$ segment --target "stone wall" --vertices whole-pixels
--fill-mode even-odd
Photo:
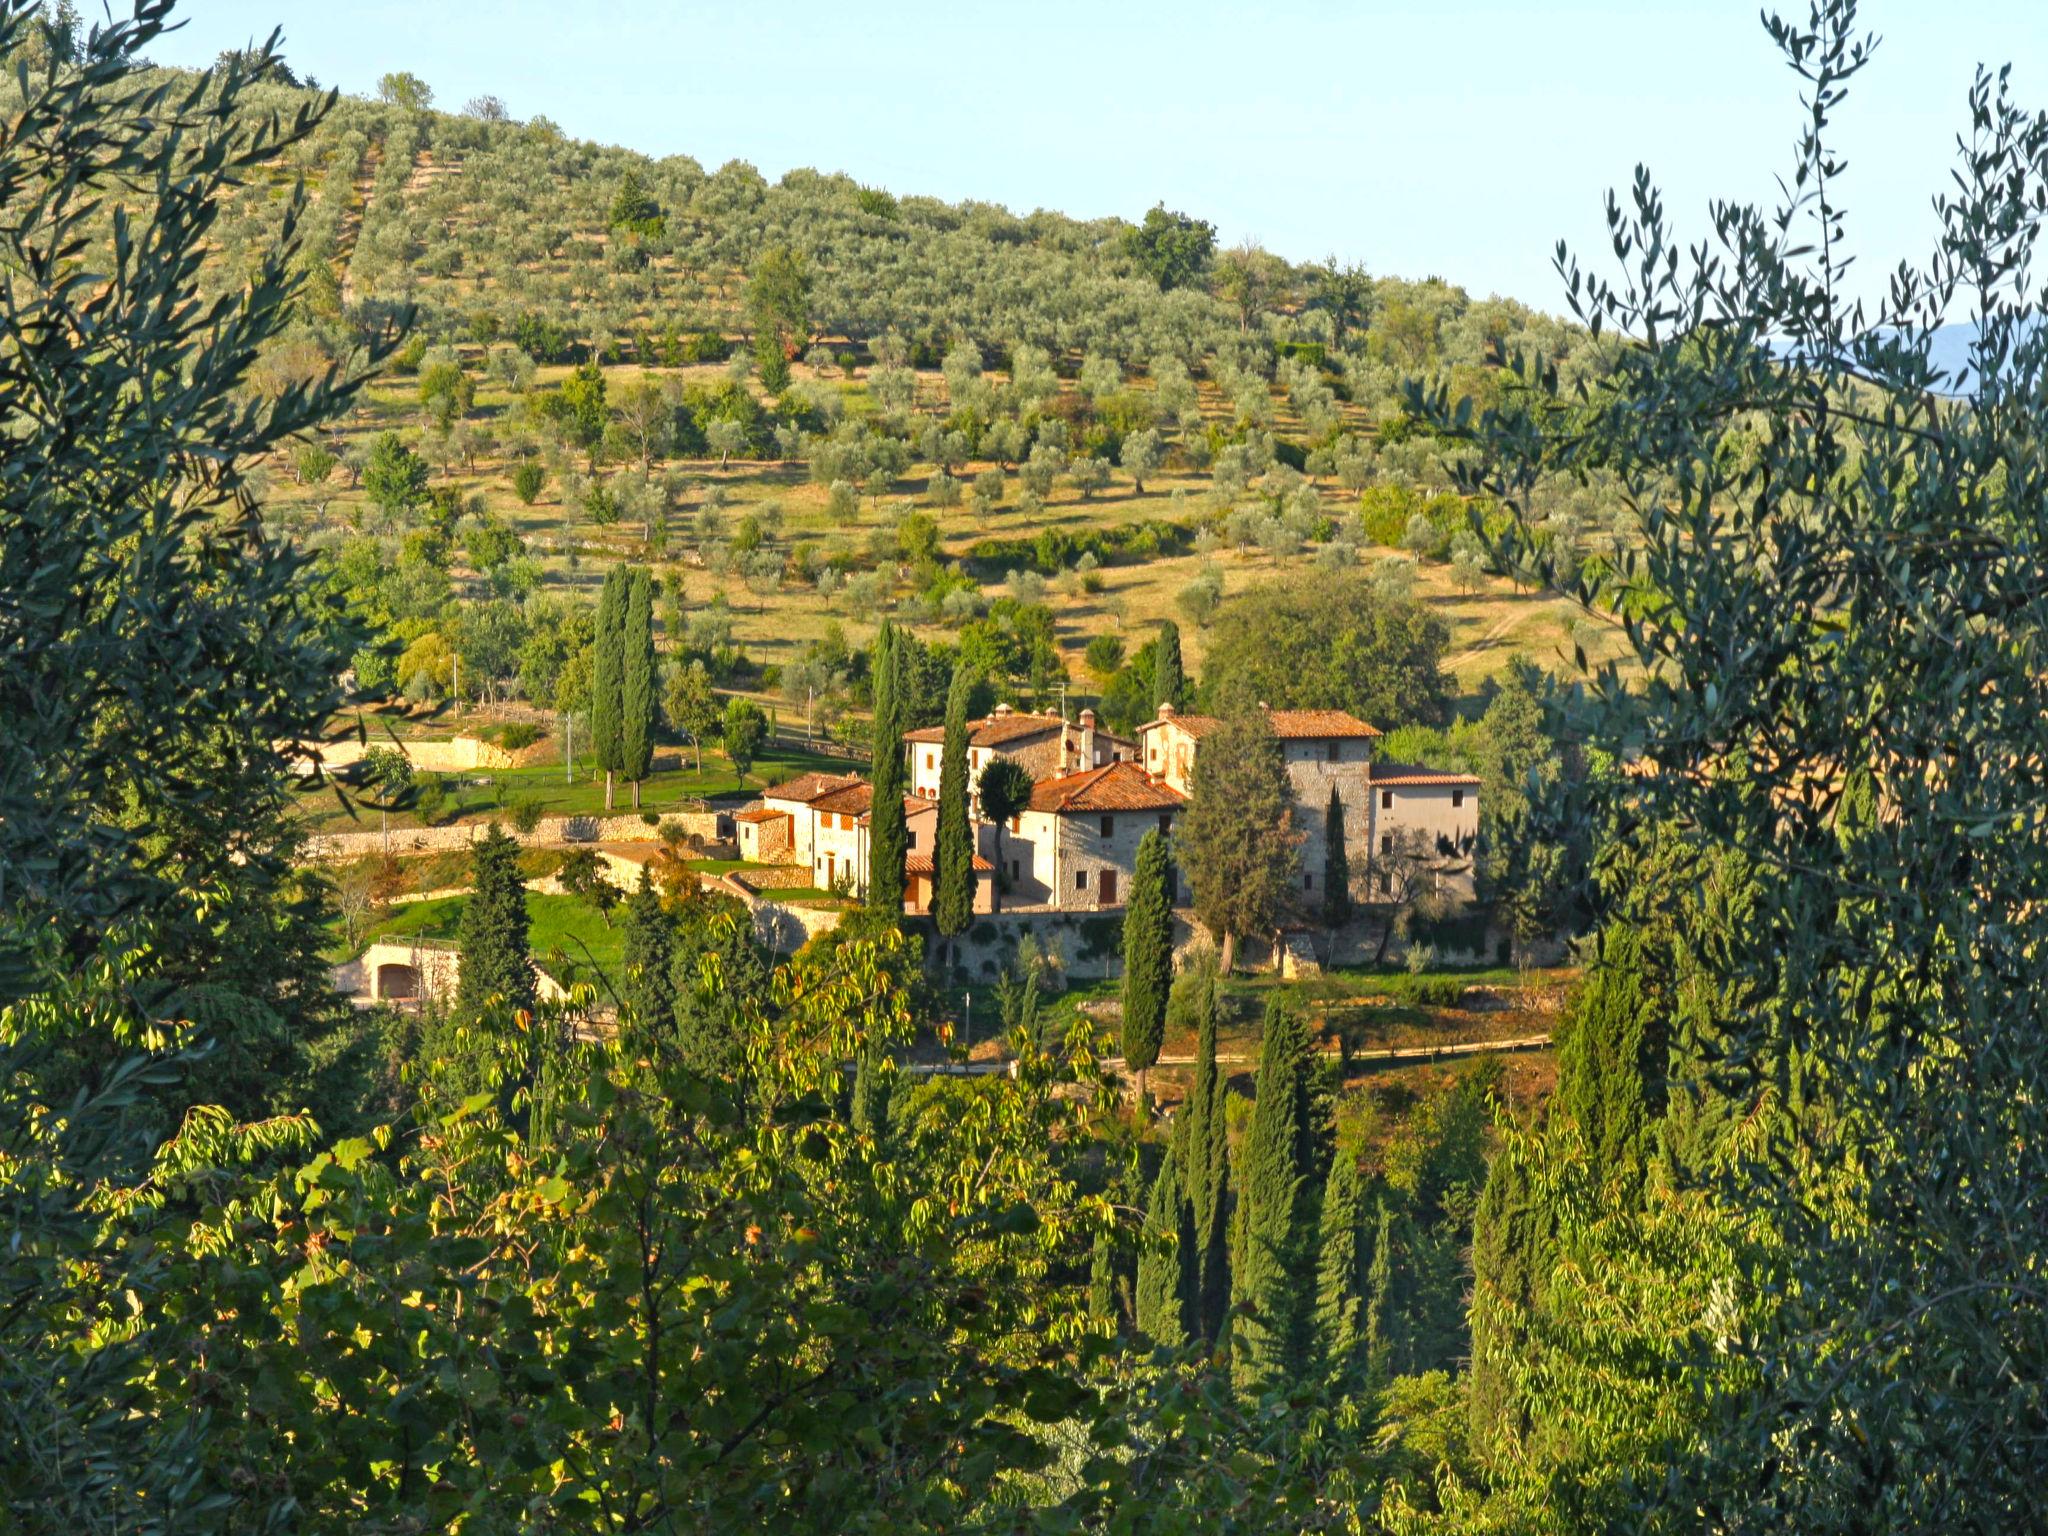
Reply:
[[[500,828],[526,847],[552,847],[603,842],[642,842],[658,839],[664,826],[679,825],[685,837],[695,837],[708,844],[724,842],[731,837],[730,817],[720,812],[667,812],[652,827],[637,814],[622,815],[542,818],[532,834],[524,834],[503,820]],[[387,839],[377,828],[359,832],[321,834],[309,838],[304,856],[309,861],[346,861],[390,851],[393,856],[459,850],[484,837],[489,827],[485,820],[443,827],[392,828]]]
[[[395,744],[417,772],[464,772],[515,767],[515,755],[494,744],[469,736],[456,736],[451,738],[401,739]],[[373,748],[394,746],[390,738],[374,737],[366,741],[351,739],[318,745],[324,771],[331,773],[357,763]],[[310,775],[309,765],[300,764],[301,771]]]

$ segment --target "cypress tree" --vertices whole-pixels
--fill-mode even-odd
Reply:
[[[536,1000],[536,982],[530,958],[528,913],[525,902],[525,882],[518,866],[519,845],[494,822],[473,850],[473,888],[464,906],[459,933],[460,965],[456,1004],[458,1012],[473,1016],[495,995],[514,1007],[532,1010]]]
[[[1563,1117],[1575,1124],[1597,1171],[1630,1187],[1639,1186],[1643,1171],[1646,1133],[1663,1108],[1665,1037],[1658,1020],[1657,990],[1650,979],[1644,942],[1632,925],[1611,923],[1601,934],[1598,960],[1585,979],[1559,1032],[1557,1105]]]
[[[641,1027],[665,1030],[674,1020],[676,995],[673,974],[673,924],[654,887],[649,870],[643,866],[638,885],[624,906],[623,937],[624,1002]]]
[[[1172,916],[1167,894],[1170,860],[1165,837],[1156,829],[1147,831],[1140,842],[1123,929],[1122,1045],[1127,1066],[1137,1073],[1141,1095],[1149,1068],[1156,1063],[1162,1044],[1170,990],[1172,985]]]
[[[1384,1383],[1392,1374],[1391,1326],[1393,1317],[1392,1244],[1391,1212],[1383,1198],[1378,1204],[1377,1227],[1366,1289],[1363,1335],[1367,1358],[1368,1380],[1375,1384]]]
[[[1219,1335],[1229,1302],[1229,1173],[1222,1079],[1217,1062],[1216,968],[1213,952],[1203,951],[1173,983],[1170,1006],[1178,1029],[1191,1029],[1197,1036],[1195,1078],[1184,1121],[1189,1145],[1187,1178],[1197,1277],[1194,1323],[1203,1338],[1214,1341]]]
[[[1091,1264],[1089,1297],[1091,1316],[1100,1321],[1115,1321],[1116,1314],[1115,1293],[1115,1241],[1113,1229],[1105,1227],[1095,1235]]]
[[[1358,1323],[1365,1275],[1362,1260],[1363,1213],[1361,1180],[1355,1156],[1343,1149],[1333,1159],[1321,1202],[1315,1322],[1316,1352],[1322,1373],[1341,1380],[1352,1373],[1358,1352]]]
[[[893,627],[886,620],[878,633],[874,654],[874,695],[873,768],[866,906],[899,919],[902,915],[908,838],[904,807],[904,760],[902,742],[902,684],[899,648]]]
[[[1345,811],[1337,786],[1332,784],[1325,816],[1325,852],[1323,878],[1322,920],[1325,927],[1333,930],[1343,926],[1352,917],[1352,901],[1350,889],[1350,875],[1345,837]]]
[[[1161,624],[1154,652],[1153,703],[1156,718],[1159,705],[1169,703],[1178,704],[1183,685],[1183,678],[1180,636],[1176,622],[1168,620]]]
[[[613,810],[613,776],[624,764],[623,708],[624,632],[629,582],[624,566],[614,565],[607,573],[600,595],[595,624],[594,655],[590,710],[592,759],[605,773],[605,810]]]
[[[938,932],[948,940],[964,931],[972,921],[974,886],[973,862],[974,848],[968,793],[969,759],[966,719],[975,676],[965,662],[956,662],[948,695],[942,753],[935,849],[933,913]]]
[[[622,633],[622,670],[620,690],[620,754],[622,771],[632,781],[634,809],[641,807],[641,782],[651,769],[656,703],[656,662],[653,633],[652,585],[651,572],[644,566],[630,570]]]
[[[1241,1389],[1252,1395],[1301,1375],[1312,1362],[1314,1234],[1313,1157],[1306,1034],[1299,1017],[1276,997],[1267,1006],[1253,1118],[1244,1150],[1233,1304],[1246,1310],[1232,1332],[1233,1375]]]
[[[1473,1444],[1487,1456],[1507,1450],[1520,1439],[1523,1426],[1514,1411],[1507,1356],[1518,1348],[1527,1318],[1537,1303],[1539,1276],[1549,1269],[1554,1221],[1534,1190],[1527,1159],[1537,1148],[1510,1143],[1492,1162],[1475,1218],[1472,1251],[1472,1301],[1469,1309],[1470,1355],[1468,1414]]]
[[[857,1054],[851,1106],[851,1123],[856,1131],[869,1133],[879,1142],[886,1134],[889,1090],[881,1054],[875,1048],[864,1045]]]
[[[1157,1345],[1177,1349],[1188,1342],[1182,1279],[1186,1269],[1183,1253],[1183,1207],[1185,1203],[1178,1146],[1171,1141],[1154,1180],[1147,1207],[1144,1240],[1138,1257],[1135,1301],[1137,1329]]]

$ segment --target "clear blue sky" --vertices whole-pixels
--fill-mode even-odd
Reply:
[[[808,165],[902,192],[1134,218],[1157,200],[1213,221],[1226,243],[1247,235],[1296,260],[1333,254],[1390,275],[1431,275],[1560,310],[1549,254],[1560,236],[1590,257],[1604,254],[1601,197],[1647,161],[1689,238],[1704,233],[1708,197],[1768,200],[1800,123],[1796,89],[1746,0],[1609,0],[1605,3],[1238,4],[1112,0],[1003,5],[898,0],[886,5],[497,0],[186,0],[184,30],[154,51],[161,62],[194,64],[282,23],[292,65],[348,92],[368,92],[386,70],[412,70],[453,110],[478,92],[500,95],[516,117],[545,114],[572,134],[716,165],[743,158],[771,177]],[[1944,184],[1975,64],[2011,62],[2021,102],[2048,106],[2048,0],[1867,0],[1863,17],[1885,40],[1841,117],[1855,242],[1867,286],[1930,239],[1929,197]]]

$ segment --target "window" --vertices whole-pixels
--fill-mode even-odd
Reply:
[[[1394,797],[1392,790],[1383,790],[1381,794],[1381,809],[1386,810],[1392,810]]]
[[[1113,818],[1105,815],[1100,818],[1100,834],[1103,839],[1109,839],[1113,836],[1114,830]]]
[[[1383,857],[1390,857],[1393,852],[1393,836],[1389,834],[1383,834],[1381,839],[1380,852]]]
[[[1313,873],[1304,873],[1303,878],[1303,890],[1313,890]]]
[[[925,759],[925,767],[928,772],[932,771],[935,766],[935,754],[927,751]]]
[[[1009,877],[1014,885],[1020,878],[1020,863],[1016,860],[1009,860]]]
[[[1077,870],[1075,876],[1075,889],[1085,891],[1088,883],[1087,872],[1083,870]]]
[[[1009,829],[1011,833],[1017,833],[1021,831],[1021,814],[1010,819]]]
[[[1464,800],[1464,791],[1460,789],[1453,789],[1451,796],[1451,804],[1453,809],[1461,808]]]
[[[1327,760],[1331,762],[1340,761],[1342,755],[1341,742],[1332,739],[1327,745]]]
[[[1162,837],[1171,836],[1172,818],[1170,814],[1162,814],[1158,819],[1158,829]]]
[[[907,849],[913,851],[918,847],[918,833],[914,830],[907,831]]]
[[[1391,889],[1392,881],[1390,871],[1382,871],[1379,876],[1379,890],[1382,895],[1391,895]]]

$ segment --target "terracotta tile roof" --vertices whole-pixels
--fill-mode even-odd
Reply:
[[[1267,710],[1267,715],[1275,736],[1281,739],[1374,738],[1383,734],[1376,728],[1343,710]],[[1221,717],[1176,713],[1170,722],[1155,720],[1142,729],[1150,729],[1166,723],[1177,724],[1197,739],[1221,727]]]
[[[865,781],[855,780],[817,794],[807,802],[817,811],[841,814],[865,814],[872,802],[872,785]]]
[[[1373,787],[1387,787],[1478,786],[1482,782],[1478,776],[1450,771],[1395,763],[1374,764],[1369,780]]]
[[[1178,810],[1186,804],[1185,797],[1163,783],[1156,782],[1134,763],[1125,761],[1074,774],[1043,780],[1034,786],[1029,806],[1032,811],[1065,814],[1128,811]]]
[[[912,853],[906,855],[905,874],[929,877],[935,876],[934,856],[930,853]],[[972,868],[977,874],[993,873],[993,863],[977,853],[972,860]]]
[[[967,722],[967,735],[970,746],[987,748],[1000,746],[1057,732],[1063,723],[1059,716],[1051,714],[1013,713],[1005,715],[993,715]],[[944,726],[932,726],[905,733],[903,741],[920,744],[941,744],[944,738]],[[1068,723],[1068,729],[1078,731],[1079,727]],[[1098,731],[1099,736],[1110,736],[1107,731]]]
[[[736,822],[760,823],[778,819],[788,819],[789,812],[771,809],[765,806],[753,806],[733,814]]]
[[[1276,735],[1283,739],[1366,738],[1378,737],[1382,733],[1376,728],[1343,710],[1268,710],[1268,716]]]
[[[903,800],[904,811],[906,819],[919,813],[933,808],[936,802],[906,795]],[[865,824],[871,820],[872,812],[871,808],[861,813],[860,820]]]
[[[764,790],[763,799],[812,804],[824,796],[861,782],[859,775],[845,774],[831,774],[814,771]]]

